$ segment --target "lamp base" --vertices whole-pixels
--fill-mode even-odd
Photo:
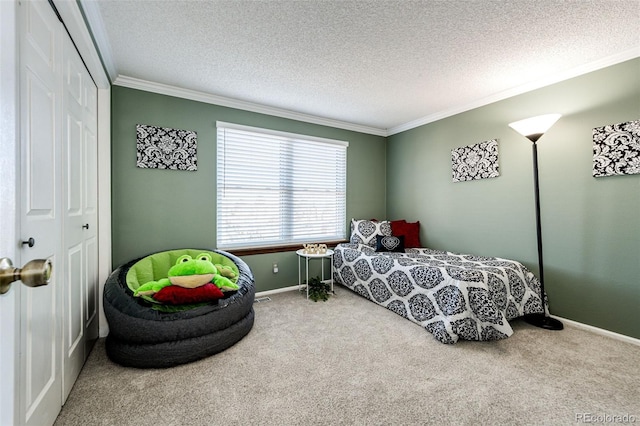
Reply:
[[[563,326],[562,322],[554,318],[552,318],[541,313],[537,313],[535,314],[528,314],[523,317],[526,322],[537,327],[542,328],[549,330],[562,330]]]

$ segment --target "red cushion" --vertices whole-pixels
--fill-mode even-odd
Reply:
[[[180,304],[198,303],[212,301],[225,297],[223,293],[215,284],[209,283],[202,286],[194,288],[185,288],[175,285],[171,285],[163,288],[158,292],[153,295],[154,299],[162,303],[171,304],[175,305]]]
[[[411,223],[404,220],[397,220],[395,221],[391,221],[392,235],[395,236],[404,236],[405,248],[409,248],[422,247],[420,240],[420,222],[418,221]]]

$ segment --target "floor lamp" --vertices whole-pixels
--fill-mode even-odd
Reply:
[[[532,142],[535,204],[536,218],[537,241],[540,285],[543,313],[526,314],[524,318],[528,323],[538,327],[550,330],[563,330],[563,324],[558,320],[547,316],[544,304],[545,293],[543,264],[540,207],[537,151],[537,147],[536,143],[543,135],[561,116],[560,114],[546,114],[510,123],[509,126],[516,131],[527,138]]]

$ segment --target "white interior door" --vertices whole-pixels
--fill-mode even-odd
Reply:
[[[20,191],[20,238],[25,241],[32,237],[34,246],[22,245],[21,256],[22,263],[37,258],[50,259],[53,265],[52,277],[48,286],[35,288],[22,288],[20,292],[20,331],[19,408],[18,419],[21,424],[45,425],[54,422],[62,404],[61,349],[62,336],[61,327],[62,309],[61,290],[63,271],[60,253],[62,220],[58,203],[61,198],[61,140],[62,106],[61,85],[63,28],[47,1],[24,1],[19,3],[20,61],[20,164],[21,168]]]
[[[17,190],[19,177],[16,168],[18,148],[18,113],[17,108],[18,102],[17,29],[16,21],[17,13],[17,3],[13,2],[0,1],[0,74],[0,155],[0,256],[12,259],[14,264],[21,265],[16,241],[18,232],[16,228],[17,219],[16,202],[18,198]],[[17,351],[18,319],[17,315],[18,287],[14,285],[7,293],[0,295],[0,376],[0,425],[10,425],[14,423],[16,408],[16,396],[18,361]]]
[[[64,65],[63,96],[63,138],[64,202],[63,211],[64,247],[63,251],[65,284],[64,289],[64,366],[63,384],[65,401],[97,336],[98,329],[97,306],[97,215],[97,140],[96,136],[97,124],[97,89],[70,39],[65,36],[63,50]]]
[[[83,170],[84,208],[83,221],[85,225],[83,229],[84,271],[85,298],[84,302],[85,352],[85,361],[99,335],[100,309],[99,305],[100,287],[99,273],[98,210],[98,90],[88,71],[83,67],[84,77],[84,117],[83,121],[84,131]],[[79,54],[76,59],[80,60]]]

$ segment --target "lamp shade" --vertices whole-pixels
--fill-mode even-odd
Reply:
[[[535,142],[558,120],[561,116],[561,114],[546,114],[514,122],[509,124],[510,127],[533,142]]]

